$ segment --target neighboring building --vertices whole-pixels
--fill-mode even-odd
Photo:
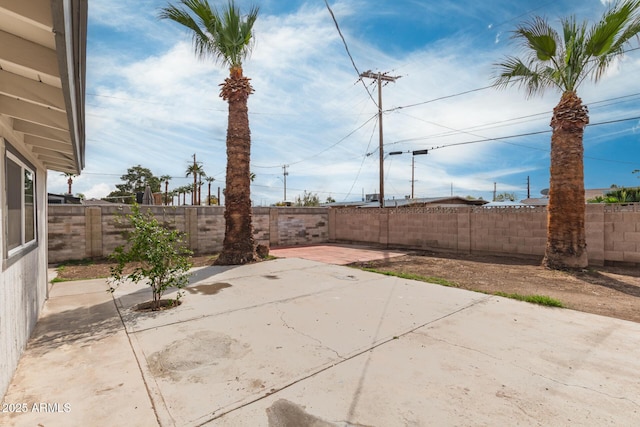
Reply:
[[[81,204],[87,206],[99,206],[109,205],[113,205],[117,204],[106,200],[91,198],[93,199],[85,199],[81,201]]]
[[[2,256],[2,268],[0,272],[0,396],[4,396],[21,354],[36,323],[48,292],[47,275],[47,170],[65,173],[79,174],[83,168],[85,151],[84,116],[87,12],[87,0],[0,0],[0,152],[2,158],[0,201],[0,248]]]
[[[429,207],[442,207],[477,206],[486,205],[487,201],[480,199],[471,199],[455,196],[448,197],[420,198],[409,199],[411,198],[401,199],[389,199],[385,200],[385,208],[391,208]],[[377,200],[370,201],[336,202],[320,205],[324,207],[339,208],[355,207],[360,208],[379,208],[380,204]]]
[[[48,193],[48,204],[82,204],[81,198],[72,195],[66,194],[56,194]]]

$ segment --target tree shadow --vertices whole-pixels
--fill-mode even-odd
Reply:
[[[580,280],[593,285],[603,287],[622,293],[635,297],[640,297],[640,286],[633,285],[606,275],[596,270],[590,270],[592,271],[570,273],[575,277]],[[640,276],[623,273],[615,273],[618,274],[623,274],[638,277]],[[609,272],[606,269],[602,271]]]
[[[27,350],[36,355],[43,354],[66,345],[91,344],[124,330],[123,324],[118,314],[113,299],[98,304],[89,306],[85,306],[59,312],[47,314],[39,319],[28,343]]]

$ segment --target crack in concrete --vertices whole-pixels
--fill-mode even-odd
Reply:
[[[515,364],[511,364],[520,369],[522,369],[532,374],[533,375],[538,376],[552,382],[568,387],[579,388],[593,392],[597,394],[605,396],[614,399],[628,402],[640,408],[640,403],[636,402],[636,401],[624,396],[617,396],[607,393],[603,391],[597,390],[591,387],[578,384],[574,384],[566,383],[562,381],[552,378],[530,370],[530,369],[519,366]]]
[[[335,353],[340,360],[344,360],[344,357],[339,354],[336,350],[326,345],[319,339],[303,332],[288,324],[284,317],[285,313],[277,307],[276,308],[280,314],[280,319],[285,327],[297,333],[318,343],[322,347],[330,350]]]
[[[197,427],[201,427],[210,422],[223,417],[227,414],[234,412],[273,395],[281,391],[291,387],[310,378],[317,376],[326,371],[362,355],[391,342],[397,341],[399,337],[405,336],[421,328],[452,316],[471,308],[492,298],[492,295],[476,300],[456,310],[412,328],[407,331],[370,346],[355,353],[336,362],[319,368],[319,369],[280,387],[276,389],[272,389],[268,393],[261,395],[250,401],[246,402],[235,408],[229,409],[210,418],[201,422]]]
[[[636,406],[640,407],[640,403],[637,402],[627,397],[612,395],[603,391],[595,389],[591,387],[578,384],[571,384],[546,376],[527,368],[514,363],[509,363],[509,365],[534,375],[563,386],[568,387],[581,388],[613,399],[626,401]],[[409,333],[413,333],[427,337],[436,341],[444,343],[453,347],[459,348],[481,354],[490,358],[502,362],[506,362],[501,358],[474,348],[454,343],[453,343],[444,339],[435,337],[425,332],[417,331],[413,331]],[[523,411],[526,415],[530,415]]]
[[[310,297],[333,291],[336,289],[343,288],[343,284],[319,291],[299,295],[291,297],[252,305],[223,311],[217,313],[205,314],[185,319],[181,319],[171,322],[130,331],[132,333],[138,333],[178,324],[185,323],[206,318],[219,316],[239,312],[246,311],[271,305],[279,305],[277,304],[293,301],[302,298]],[[117,312],[120,312],[120,308],[127,310],[123,307],[119,307]],[[125,327],[127,322],[125,321]]]

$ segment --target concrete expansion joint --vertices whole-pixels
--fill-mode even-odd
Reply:
[[[612,399],[624,401],[631,403],[635,406],[640,408],[640,403],[634,400],[624,396],[616,396],[605,392],[601,390],[598,390],[592,387],[578,384],[572,384],[561,381],[541,374],[537,372],[531,371],[530,369],[519,366],[515,364],[511,364],[513,366],[526,371],[534,375],[563,386],[568,387],[574,388],[578,388],[592,392]]]
[[[163,424],[161,418],[157,405],[154,400],[152,391],[148,381],[147,377],[143,368],[143,364],[146,364],[146,360],[141,361],[133,341],[137,339],[134,331],[131,332],[127,329],[125,320],[118,304],[119,301],[113,293],[110,294],[116,310],[117,314],[128,342],[145,388],[146,393],[149,398],[149,402],[157,422],[159,426]],[[161,397],[166,408],[166,403],[164,399],[161,395]],[[173,422],[174,420],[170,417]]]
[[[312,340],[319,344],[320,346],[329,350],[335,353],[338,358],[342,361],[346,359],[339,354],[336,350],[326,345],[320,340],[303,332],[288,324],[284,317],[285,313],[276,306],[276,308],[280,314],[280,319],[283,325],[287,328],[295,332],[296,333]]]

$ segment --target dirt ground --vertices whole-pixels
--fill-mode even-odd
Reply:
[[[370,261],[357,265],[385,271],[408,273],[446,280],[461,288],[490,293],[502,292],[510,294],[533,295],[543,295],[557,299],[570,309],[632,321],[640,323],[640,267],[592,267],[582,272],[565,272],[548,270],[540,266],[540,261],[501,257],[470,255],[423,253],[413,253],[408,255],[379,261]],[[75,265],[66,265],[58,269],[58,278],[69,280],[108,277],[110,265],[106,260]],[[216,257],[210,256],[193,257],[193,266],[204,266],[211,265]]]
[[[562,302],[567,308],[636,322],[640,322],[640,267],[593,267],[581,272],[568,272],[549,270],[542,267],[539,260],[527,260],[503,257],[472,255],[421,253],[414,253],[409,255],[385,260],[360,263],[360,266],[375,268],[382,271],[410,273],[426,277],[440,278],[454,283],[461,288],[489,293],[502,292],[512,294],[549,296]]]

